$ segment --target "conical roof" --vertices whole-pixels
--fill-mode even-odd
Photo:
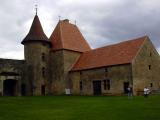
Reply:
[[[30,30],[26,37],[25,37],[21,43],[23,44],[29,42],[38,42],[36,41],[45,42],[49,42],[48,38],[47,37],[44,32],[42,27],[38,16],[36,14],[35,16],[31,26]]]
[[[80,52],[83,52],[91,50],[90,46],[88,44],[84,38],[76,25],[69,23],[69,20],[65,19],[66,20],[60,20],[56,27],[51,35],[50,40],[52,44],[52,50],[60,50],[64,49],[69,50]]]

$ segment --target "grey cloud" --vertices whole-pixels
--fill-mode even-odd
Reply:
[[[123,40],[131,39],[145,35],[149,35],[152,41],[157,48],[160,48],[160,33],[159,35],[160,29],[159,25],[160,17],[159,15],[160,11],[160,0],[133,0],[135,1],[127,0],[98,0],[100,1],[92,0],[84,0],[86,1],[78,0],[66,0],[39,0],[39,7],[38,14],[45,32],[49,37],[51,33],[55,27],[58,21],[58,16],[61,15],[61,19],[69,18],[73,24],[76,19],[77,25],[86,39],[90,44],[94,48],[122,41]],[[3,44],[0,51],[0,57],[10,55],[9,53],[15,53],[19,51],[23,51],[23,47],[20,43],[27,33],[28,32],[35,13],[34,6],[34,1],[26,0],[16,0],[12,1],[8,0],[4,0],[6,1],[1,1],[0,8],[0,14],[1,18],[0,25],[0,44]],[[21,54],[16,58],[23,58],[22,52],[18,54]],[[16,57],[11,55],[10,58],[14,58]]]

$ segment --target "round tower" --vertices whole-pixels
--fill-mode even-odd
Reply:
[[[38,15],[36,14],[35,16],[29,32],[26,37],[25,37],[21,43],[24,45],[24,53],[26,64],[25,78],[26,78],[24,83],[26,86],[26,93],[29,95],[44,95],[48,93],[47,82],[48,82],[49,74],[49,53],[51,44],[50,43],[47,37],[44,32],[39,19]]]

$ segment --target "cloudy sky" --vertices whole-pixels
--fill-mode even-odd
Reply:
[[[143,36],[148,35],[159,52],[160,54],[160,0],[38,0],[38,15],[39,17],[45,32],[49,38],[58,21],[60,15],[62,19],[68,18],[72,24],[76,21],[77,25],[88,42],[93,49],[98,47],[116,43],[121,41]],[[20,43],[28,32],[30,28],[33,18],[35,14],[35,0],[0,0],[0,58],[22,59],[24,58],[23,51],[23,47]]]

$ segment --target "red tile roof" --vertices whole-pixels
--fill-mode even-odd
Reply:
[[[74,66],[71,71],[82,70],[96,68],[107,66],[116,65],[131,63],[143,43],[148,37],[146,36],[132,40],[127,41],[112,45],[111,45],[96,49],[82,53],[82,54],[77,62]]]
[[[68,20],[61,20],[57,25],[52,34],[50,38],[51,44],[52,42],[52,50],[56,50],[65,49],[76,51],[82,52],[91,50],[88,44],[77,27],[77,26],[70,23],[69,22]]]
[[[42,41],[49,42],[47,37],[44,32],[42,27],[38,16],[36,14],[34,18],[34,19],[29,32],[25,38],[23,39],[22,44],[23,44],[30,41]]]

